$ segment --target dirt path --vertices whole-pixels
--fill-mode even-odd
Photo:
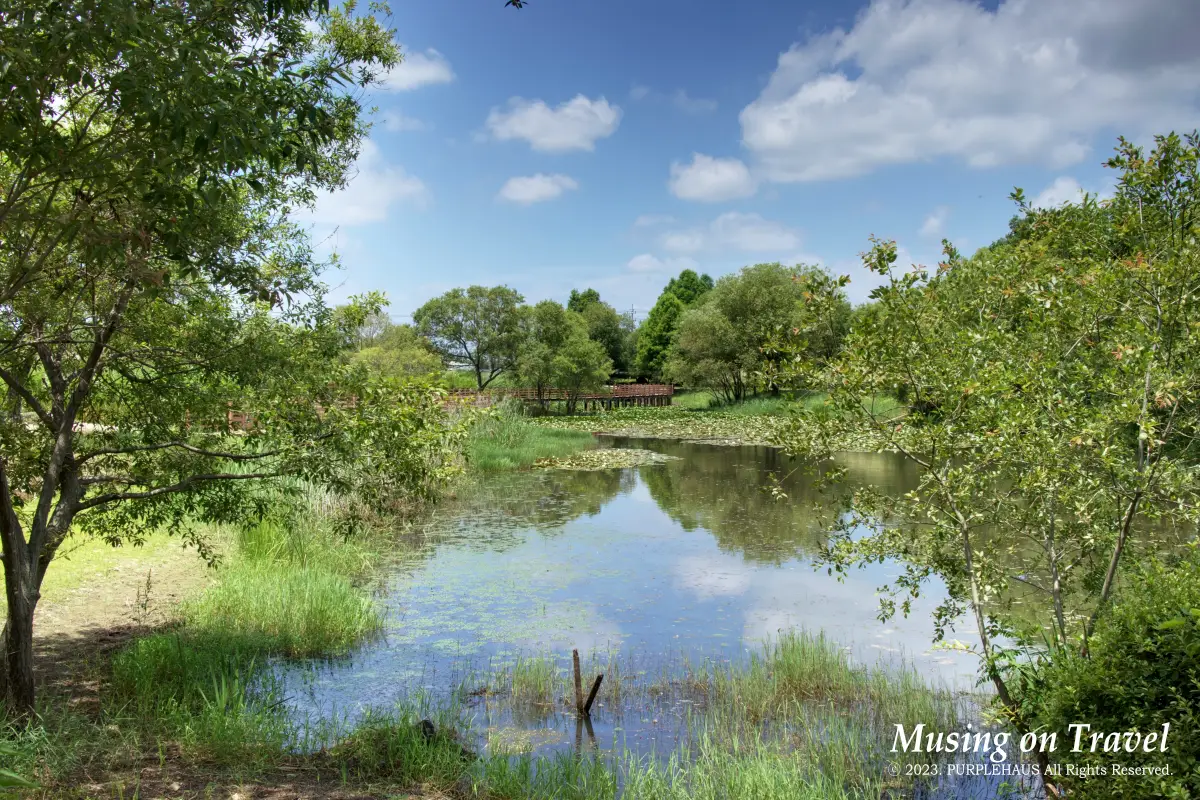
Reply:
[[[166,623],[173,617],[180,599],[206,585],[210,571],[194,549],[185,549],[180,541],[162,538],[141,547],[112,548],[100,542],[90,542],[69,550],[51,566],[35,618],[35,668],[40,684],[66,692],[75,701],[85,704],[94,701],[92,680],[80,681],[94,657],[126,642],[132,635]]]

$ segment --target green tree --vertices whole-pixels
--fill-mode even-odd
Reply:
[[[714,287],[713,279],[707,275],[699,275],[692,270],[684,269],[678,277],[670,279],[647,318],[634,334],[627,336],[627,348],[633,354],[630,365],[645,377],[660,378],[667,356],[667,351],[674,337],[682,310],[694,306]],[[668,298],[673,298],[679,302],[679,308]]]
[[[70,529],[112,540],[138,540],[148,529],[165,527],[206,549],[194,522],[235,520],[256,507],[247,490],[256,480],[295,474],[377,499],[425,481],[448,429],[435,421],[441,407],[435,392],[375,380],[344,362],[342,332],[320,300],[322,291],[306,237],[286,220],[290,209],[342,184],[365,129],[357,93],[398,60],[392,36],[372,15],[356,16],[352,7],[323,17],[319,32],[307,30],[318,3],[17,2],[6,9],[3,30],[5,112],[0,118],[0,307],[0,377],[29,414],[0,422],[0,531],[7,603],[0,690],[19,714],[33,709],[32,634],[40,585]],[[257,422],[244,437],[223,433],[229,407],[252,410]]]
[[[539,401],[545,401],[547,390],[554,387],[556,376],[554,359],[573,331],[569,312],[555,301],[547,300],[538,303],[530,309],[526,321],[527,332],[520,349],[517,364],[517,374],[522,383],[535,389]]]
[[[601,345],[588,337],[586,324],[581,315],[571,314],[571,333],[556,352],[552,361],[555,385],[565,391],[568,414],[573,414],[579,398],[582,394],[600,389],[612,374],[612,362]]]
[[[573,289],[570,294],[566,308],[575,313],[583,314],[590,305],[601,303],[600,294],[594,289],[588,288],[582,292]]]
[[[522,329],[523,297],[514,290],[504,286],[492,287],[472,286],[466,289],[457,288],[427,302],[413,314],[413,319],[418,332],[430,340],[438,353],[449,363],[467,367],[473,371],[478,389],[482,390],[501,374],[514,366],[523,337]]]
[[[587,305],[582,313],[590,338],[601,345],[613,363],[614,370],[625,371],[628,367],[628,348],[630,332],[630,321],[627,316],[622,316],[608,303],[600,301]]]
[[[714,286],[714,280],[707,274],[699,275],[693,270],[685,269],[677,277],[670,280],[664,290],[673,294],[681,300],[685,306],[693,306],[707,294]]]
[[[786,336],[801,344],[805,358],[827,358],[838,350],[851,311],[841,292],[841,282],[830,277],[818,268],[802,266],[787,268],[775,262],[743,268],[738,274],[721,278],[697,307],[690,308],[678,322],[678,334],[668,357],[666,374],[677,382],[710,388],[732,403],[741,400],[760,383],[775,388],[773,377],[779,357],[763,345],[774,337]]]
[[[673,293],[664,292],[658,299],[647,317],[638,329],[636,348],[636,362],[639,372],[647,377],[656,378],[661,377],[666,358],[680,318],[686,307]]]
[[[393,324],[389,322],[386,326],[366,340],[354,354],[353,359],[381,375],[410,378],[435,375],[443,369],[442,360],[433,350],[429,342],[418,334],[411,325]]]
[[[1020,731],[1032,727],[1028,707],[1039,699],[1017,691],[1030,667],[1067,650],[1089,660],[1090,641],[1112,603],[1124,559],[1159,547],[1155,531],[1194,524],[1198,515],[1195,449],[1200,367],[1200,278],[1195,249],[1200,192],[1200,136],[1162,136],[1149,154],[1123,140],[1108,165],[1122,172],[1114,199],[1102,205],[1093,198],[1053,211],[1034,211],[1014,192],[1026,221],[1007,239],[964,260],[948,242],[938,270],[897,270],[895,245],[877,241],[864,262],[888,280],[832,365],[816,365],[800,379],[817,379],[830,393],[830,413],[802,413],[781,440],[793,453],[819,458],[837,448],[845,433],[871,434],[874,448],[898,450],[921,468],[921,486],[911,494],[869,493],[822,557],[833,570],[892,557],[905,565],[905,573],[884,590],[883,616],[904,610],[929,576],[941,577],[948,592],[935,617],[937,636],[965,613],[975,626],[982,673],[996,688],[999,707]],[[872,413],[870,397],[907,387],[904,418]],[[878,522],[885,519],[918,522],[912,529]],[[1002,646],[1005,635],[1021,646]]]

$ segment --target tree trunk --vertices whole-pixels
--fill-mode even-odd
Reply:
[[[37,595],[31,572],[19,557],[12,560],[19,563],[10,565],[6,555],[5,564],[8,609],[6,622],[0,643],[4,658],[2,683],[8,707],[16,716],[21,717],[34,713],[35,693],[33,667],[33,620]]]

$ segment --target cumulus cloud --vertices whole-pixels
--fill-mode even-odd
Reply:
[[[634,228],[650,227],[667,224],[669,224],[675,221],[674,217],[667,215],[644,214],[636,218],[633,224]]]
[[[385,112],[381,122],[382,126],[386,131],[393,132],[405,132],[426,130],[429,126],[422,120],[407,116],[396,110]]]
[[[632,258],[626,265],[629,270],[635,272],[679,272],[685,269],[697,269],[699,264],[693,259],[685,256],[681,257],[663,259],[648,253],[643,253]]]
[[[760,96],[740,113],[743,141],[767,179],[784,182],[824,180],[859,175],[884,166],[948,156],[979,168],[1015,162],[1042,163],[1061,168],[1088,157],[1097,134],[1114,128],[1135,135],[1175,128],[1190,129],[1200,123],[1195,87],[1200,80],[1200,49],[1193,44],[1200,26],[1200,4],[1163,0],[1062,0],[1053,3],[1006,0],[991,12],[972,0],[873,0],[848,31],[839,29],[794,45],[779,57],[775,71]]]
[[[559,152],[575,150],[593,151],[597,140],[610,136],[617,130],[622,114],[620,107],[612,105],[603,97],[592,100],[581,94],[552,108],[541,100],[530,101],[517,97],[510,99],[507,110],[493,109],[487,118],[486,127],[494,138],[501,140],[524,140],[536,151]]]
[[[747,197],[756,192],[756,185],[746,165],[736,158],[716,158],[695,152],[690,164],[676,162],[671,165],[669,187],[672,194],[681,199],[709,202],[716,202]]]
[[[1082,199],[1083,189],[1079,183],[1073,178],[1068,176],[1061,176],[1039,193],[1032,202],[1033,208],[1046,209],[1055,208],[1068,203],[1076,203]]]
[[[562,195],[565,191],[577,189],[579,184],[568,175],[539,173],[535,175],[509,178],[498,193],[499,199],[523,205],[527,205],[553,199]]]
[[[442,84],[452,82],[456,77],[450,64],[442,54],[433,48],[429,48],[422,52],[404,53],[400,62],[381,77],[381,88],[386,90],[407,91],[430,85]]]
[[[312,210],[300,215],[320,225],[337,226],[354,226],[383,221],[387,218],[390,207],[397,202],[408,202],[420,207],[428,200],[428,189],[420,179],[407,173],[401,166],[387,163],[376,144],[370,140],[364,140],[350,180],[346,188],[340,191],[320,193]]]
[[[707,226],[666,232],[659,238],[660,245],[668,252],[690,254],[702,252],[733,251],[748,253],[775,253],[794,252],[799,247],[800,238],[797,232],[780,223],[764,219],[758,214],[735,212],[728,212],[719,216]]]
[[[675,107],[687,113],[695,114],[710,113],[716,111],[718,103],[714,100],[702,98],[696,98],[690,97],[685,89],[678,89],[671,97],[672,102]]]
[[[943,205],[935,209],[927,216],[922,225],[919,232],[921,236],[925,237],[934,238],[940,237],[944,234],[946,224],[949,214],[949,209]]]
[[[702,114],[714,112],[718,106],[717,102],[711,99],[691,97],[685,89],[680,88],[669,94],[657,91],[648,86],[642,85],[635,85],[630,91],[630,98],[635,101],[647,100],[658,103],[667,102],[679,110],[689,114]]]

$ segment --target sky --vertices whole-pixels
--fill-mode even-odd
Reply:
[[[864,301],[875,283],[859,261],[872,235],[897,241],[901,263],[936,264],[945,237],[966,254],[1004,235],[1015,208],[1008,196],[1016,186],[1043,207],[1077,200],[1081,191],[1110,195],[1115,177],[1104,165],[1120,135],[1149,144],[1154,134],[1200,128],[1200,3],[1193,0],[874,0],[530,0],[524,9],[505,8],[502,0],[392,0],[390,20],[405,58],[367,98],[374,124],[346,189],[323,197],[302,217],[322,253],[337,252],[341,267],[326,276],[333,302],[376,288],[388,294],[393,318],[403,322],[425,301],[456,286],[507,284],[532,303],[547,298],[565,302],[571,289],[593,287],[613,306],[643,318],[670,277],[687,267],[718,277],[761,262],[818,264],[849,279],[851,301]]]

